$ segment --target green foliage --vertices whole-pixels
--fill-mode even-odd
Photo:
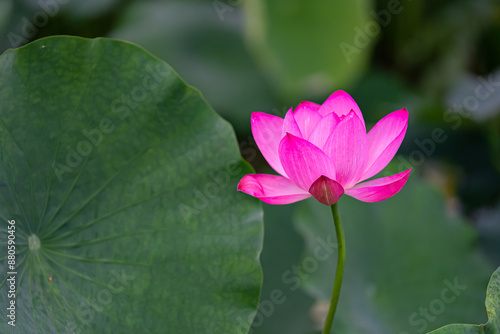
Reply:
[[[2,224],[0,248],[3,255],[7,247],[7,221],[15,219],[17,261],[16,332],[25,333],[247,333],[249,326],[243,319],[252,319],[256,311],[262,277],[258,257],[262,242],[262,211],[258,200],[236,192],[236,185],[240,178],[253,170],[240,157],[232,128],[214,112],[195,89],[186,85],[168,65],[132,44],[106,39],[89,40],[69,37],[54,37],[40,40],[17,50],[8,50],[0,58],[0,214]],[[5,310],[9,301],[5,292],[7,260],[2,254],[0,307]],[[6,333],[9,326],[2,320],[0,332]]]
[[[382,19],[389,20],[366,42],[361,33],[394,1],[378,0],[345,1],[127,0],[54,1],[0,0],[0,52],[49,35],[107,36],[135,42],[174,67],[187,82],[197,87],[213,108],[233,125],[246,155],[259,170],[267,163],[260,157],[256,157],[249,136],[251,111],[280,114],[304,99],[320,103],[337,88],[347,90],[361,106],[368,127],[393,110],[407,107],[411,115],[407,134],[400,151],[419,174],[436,182],[472,221],[481,238],[461,220],[443,214],[448,205],[429,185],[415,185],[415,174],[401,194],[387,202],[367,205],[345,198],[340,204],[347,231],[347,276],[334,329],[350,333],[414,333],[423,327],[419,308],[429,306],[455,277],[467,288],[420,332],[455,322],[486,323],[483,304],[484,287],[491,271],[476,248],[484,250],[496,268],[500,263],[498,212],[500,175],[498,165],[499,140],[498,79],[485,86],[500,66],[499,4],[492,0],[400,1],[403,10]],[[256,201],[234,191],[238,178],[251,170],[240,162],[214,198],[207,198],[204,187],[226,178],[213,178],[232,161],[240,161],[231,129],[210,111],[198,94],[182,83],[164,82],[135,107],[119,104],[121,112],[113,112],[110,103],[133,91],[149,73],[145,64],[167,66],[126,43],[112,43],[130,51],[121,52],[97,39],[91,47],[58,45],[49,59],[42,57],[53,40],[46,40],[6,54],[0,60],[0,223],[13,218],[18,222],[19,259],[25,258],[19,298],[24,306],[18,310],[20,329],[30,333],[37,323],[42,334],[52,319],[63,334],[69,326],[84,332],[145,332],[138,324],[166,324],[159,332],[183,333],[203,323],[208,334],[230,325],[231,334],[248,325],[255,314],[259,272],[255,260],[261,242]],[[329,210],[311,203],[280,207],[266,207],[266,237],[262,256],[264,280],[261,302],[262,324],[257,316],[251,333],[311,333],[311,318],[319,319],[333,282],[335,252],[302,280],[299,289],[289,272],[304,264],[303,240],[290,228],[294,209],[303,206],[299,226],[311,253],[319,236],[335,238]],[[54,235],[78,231],[56,241],[42,238],[40,251],[27,251],[31,225],[22,227],[33,216],[32,226],[50,229],[68,220]],[[68,148],[77,152],[80,141],[90,141],[81,131],[102,131],[103,140],[73,168],[66,163]],[[121,292],[93,285],[87,278],[107,285],[116,272],[138,276]],[[479,96],[478,110],[490,108],[493,116],[481,124],[450,101],[454,95],[468,111]],[[271,315],[263,314],[275,289],[283,291],[287,301],[275,305]],[[95,259],[149,263],[143,271],[121,263],[98,263]],[[434,129],[444,129],[446,141],[428,144]],[[144,202],[109,217],[102,216],[143,198]],[[99,122],[109,118],[113,127],[112,133],[103,133]],[[239,315],[232,317],[225,307],[238,304]],[[0,262],[3,266],[4,233],[0,233]],[[170,187],[174,190],[149,200],[144,199]],[[0,307],[4,307],[5,282],[0,288]],[[452,325],[470,330],[482,330],[490,327]],[[88,230],[79,230],[84,221],[95,222]],[[151,141],[155,151],[140,154]],[[416,312],[418,325],[412,326],[409,317]],[[135,154],[139,156],[124,169],[122,165]],[[102,307],[107,294],[111,290],[112,301]],[[94,307],[84,300],[80,296],[92,296]],[[249,288],[233,289],[228,281]],[[251,260],[226,261],[244,255]],[[69,256],[94,259],[85,263]],[[314,213],[305,213],[305,206],[312,205]],[[123,121],[124,105],[131,113]],[[101,184],[118,173],[101,191]],[[61,4],[48,10],[44,3]],[[222,247],[217,235],[230,245]],[[56,262],[78,273],[71,274]],[[228,324],[240,316],[243,322]],[[140,259],[131,254],[138,250]]]
[[[362,73],[368,62],[372,48],[378,36],[380,29],[375,20],[368,15],[368,11],[373,5],[371,0],[355,1],[301,1],[297,0],[287,1],[269,1],[258,0],[245,2],[247,13],[246,30],[252,50],[266,70],[279,91],[291,99],[297,99],[297,95],[317,95],[330,93],[333,89],[351,84]]]

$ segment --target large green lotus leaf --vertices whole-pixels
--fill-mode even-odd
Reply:
[[[245,47],[241,19],[241,7],[226,3],[225,7],[219,8],[216,1],[194,0],[187,1],[179,0],[144,0],[135,2],[128,6],[120,18],[116,27],[108,36],[134,42],[146,48],[173,66],[187,82],[199,88],[213,108],[234,126],[238,134],[250,132],[250,113],[257,110],[270,112],[276,105],[273,101],[270,86]]]
[[[472,334],[476,333],[481,334],[495,334],[500,333],[500,268],[498,268],[492,276],[488,285],[486,296],[486,307],[489,321],[483,325],[465,325],[459,324],[449,325],[432,332],[435,334]]]
[[[236,183],[252,169],[240,157],[233,130],[208,105],[197,90],[185,84],[167,64],[134,45],[114,40],[56,37],[39,40],[18,50],[9,50],[0,57],[0,215],[2,223],[1,243],[2,255],[7,253],[7,220],[15,220],[17,260],[16,333],[247,333],[249,326],[244,319],[252,318],[256,312],[262,276],[258,258],[262,241],[262,210],[257,200],[236,192]],[[0,276],[1,281],[0,306],[4,315],[8,303],[6,287],[7,259],[3,255]],[[0,332],[6,333],[8,326],[5,316],[0,325]]]
[[[368,15],[374,4],[372,0],[348,1],[334,1],[314,0],[310,1],[290,0],[270,1],[257,0],[245,2],[247,13],[246,28],[249,44],[262,65],[272,76],[277,87],[283,93],[295,99],[297,95],[323,95],[331,92],[336,88],[351,84],[365,69],[371,54],[371,50],[380,32],[377,21]]]
[[[446,214],[444,198],[435,188],[414,174],[402,191],[392,198],[378,203],[365,203],[345,196],[338,202],[345,229],[347,253],[344,281],[334,325],[338,332],[351,334],[364,333],[385,334],[389,333],[408,334],[428,332],[446,324],[460,322],[473,323],[485,317],[482,304],[484,292],[492,267],[478,249],[476,233],[463,219]],[[328,239],[334,244],[336,239],[330,209],[314,201],[306,201],[296,217],[296,225],[306,239],[307,248],[299,274],[289,278],[290,285],[302,275],[304,285],[309,293],[322,300],[330,300],[337,255],[335,247],[324,248],[318,238]]]

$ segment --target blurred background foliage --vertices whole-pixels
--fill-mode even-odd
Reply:
[[[358,249],[348,254],[347,272],[361,279],[347,282],[341,299],[357,312],[342,312],[346,318],[360,316],[380,331],[418,333],[420,328],[405,320],[394,321],[387,303],[409,314],[438,297],[444,279],[474,276],[464,298],[483,314],[484,295],[478,295],[496,266],[500,266],[500,2],[491,0],[445,0],[441,1],[381,0],[336,1],[318,0],[188,0],[179,1],[154,0],[0,0],[0,52],[46,36],[59,34],[89,37],[107,36],[137,43],[173,66],[188,83],[198,88],[216,111],[233,125],[241,144],[242,155],[260,172],[269,172],[269,168],[256,149],[250,131],[250,115],[255,110],[281,116],[304,99],[322,103],[332,91],[342,89],[350,93],[359,104],[369,127],[391,111],[406,107],[410,113],[408,132],[401,148],[390,169],[399,171],[407,167],[414,167],[409,187],[399,195],[412,203],[392,198],[383,204],[357,204],[342,198],[340,206],[351,240],[363,235],[364,245],[382,248],[381,255],[370,254],[370,259]],[[281,207],[265,206],[266,235],[262,261],[265,273],[262,301],[276,289],[285,291],[286,302],[273,305],[272,313],[263,311],[254,323],[253,333],[314,333],[323,295],[321,276],[324,270],[318,269],[318,280],[304,280],[300,289],[292,291],[281,276],[308,255],[307,237],[320,226],[319,220],[328,220],[327,208],[315,206],[316,215],[304,215],[313,203],[307,202]],[[448,322],[473,321],[467,308],[448,307],[433,321],[429,321],[427,331]],[[390,270],[393,259],[387,255],[399,233],[406,237],[404,245],[426,249],[435,256],[418,257],[418,248],[395,254],[407,265]],[[410,292],[398,297],[384,290],[399,284],[392,282],[399,273]],[[386,213],[373,219],[370,210],[380,211],[378,205],[383,205]],[[371,288],[365,291],[354,288],[361,281]],[[348,333],[364,333],[367,329],[349,328]],[[392,279],[388,280],[376,270],[390,272]],[[448,263],[445,270],[435,273],[441,263]],[[364,265],[371,267],[370,271],[358,269]],[[469,270],[476,270],[476,275],[466,275]],[[418,278],[430,278],[421,284]]]

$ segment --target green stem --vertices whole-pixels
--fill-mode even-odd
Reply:
[[[329,311],[326,320],[324,329],[322,334],[328,334],[330,333],[338,302],[341,288],[344,269],[345,255],[345,244],[344,233],[342,224],[338,210],[337,203],[331,205],[334,222],[336,233],[338,248],[338,256],[336,273],[330,305]]]

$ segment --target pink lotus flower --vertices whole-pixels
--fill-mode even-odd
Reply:
[[[320,202],[327,205],[335,204],[344,193],[364,202],[375,202],[385,200],[400,191],[408,179],[411,169],[391,176],[365,181],[379,172],[391,161],[405,136],[408,120],[408,113],[405,108],[394,112],[381,119],[367,134],[363,117],[357,103],[345,91],[336,91],[321,105],[306,101],[299,104],[294,110],[290,109],[284,119],[260,112],[253,112],[251,119],[253,136],[264,157],[273,169],[281,175],[251,174],[244,176],[238,185],[238,189],[269,204],[288,204],[313,196]]]

